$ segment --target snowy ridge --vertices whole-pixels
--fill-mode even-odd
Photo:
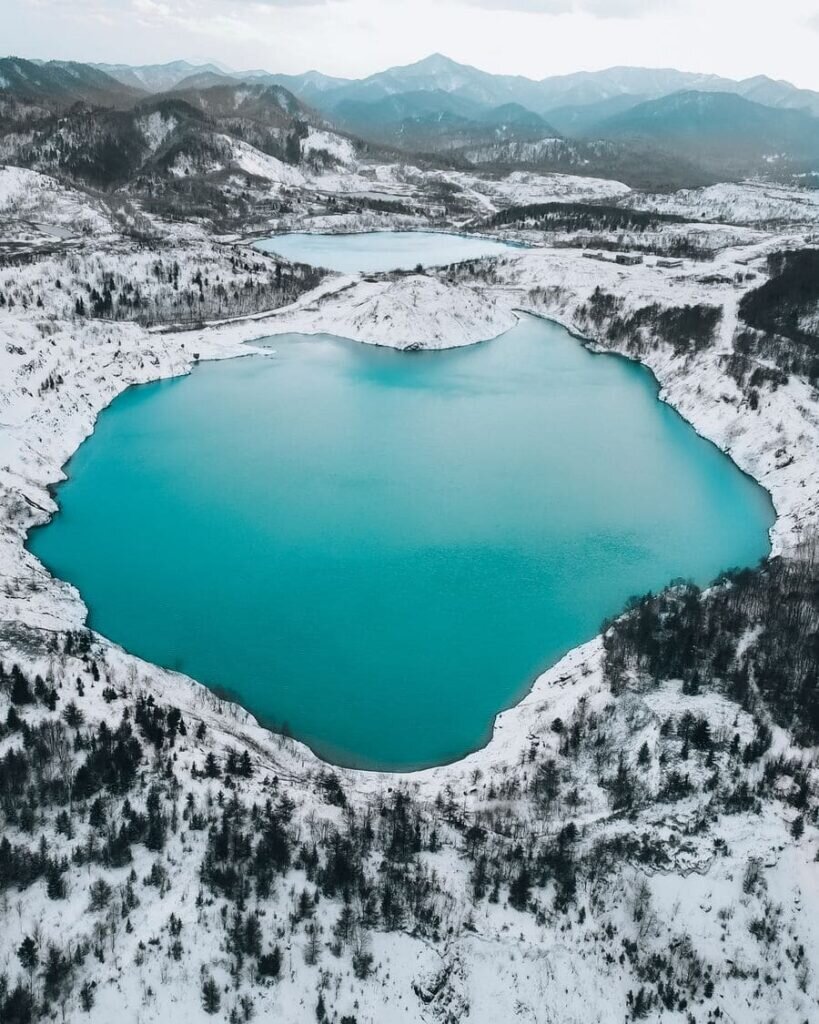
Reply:
[[[461,309],[458,289],[436,278],[423,275],[409,275],[387,282],[380,280],[360,283],[317,304],[298,307],[283,317],[282,322],[270,323],[275,334],[283,330],[310,333],[333,332],[367,344],[384,345],[398,349],[461,347],[496,335],[514,325],[514,314],[491,295],[473,294],[468,309]],[[420,310],[435,310],[434,316],[421,317]]]

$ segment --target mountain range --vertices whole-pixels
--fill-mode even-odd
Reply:
[[[326,78],[315,71],[299,76],[270,76],[313,105],[329,113],[346,100],[374,102],[396,94],[425,91],[451,94],[487,106],[516,103],[548,118],[550,111],[560,108],[584,106],[622,98],[640,101],[658,98],[682,91],[722,92],[731,93],[768,106],[800,109],[819,116],[819,93],[799,89],[789,83],[760,76],[739,81],[718,76],[683,72],[672,69],[650,69],[627,67],[549,77],[537,81],[520,76],[496,75],[454,61],[439,53],[407,66],[391,68],[360,80],[346,81]]]
[[[787,82],[760,75],[742,80],[676,70],[617,67],[591,72],[586,71],[534,80],[523,76],[494,74],[457,62],[441,54],[433,54],[410,65],[393,67],[358,80],[333,77],[314,70],[301,74],[278,74],[260,69],[236,72],[216,63],[194,64],[182,60],[160,65],[88,64],[54,61],[46,62],[7,58],[2,64],[10,62],[21,65],[21,73],[11,75],[10,86],[22,85],[27,75],[25,65],[35,65],[45,79],[63,79],[63,89],[70,90],[69,78],[75,78],[75,92],[94,84],[93,73],[97,72],[96,87],[115,88],[108,78],[135,92],[156,93],[191,85],[233,80],[280,85],[310,105],[328,113],[348,102],[374,103],[396,95],[425,92],[458,97],[489,108],[514,103],[547,118],[552,111],[610,103],[627,105],[686,91],[731,93],[769,107],[795,109],[819,116],[819,92],[800,89]]]
[[[234,72],[214,62],[200,65],[181,60],[159,66],[30,61],[14,57],[0,59],[0,115],[17,122],[31,117],[32,107],[60,114],[78,104],[127,110],[161,98],[172,98],[228,126],[235,124],[241,138],[273,145],[268,132],[300,121],[326,125],[375,145],[459,162],[531,167],[611,175],[613,167],[635,184],[666,180],[674,165],[681,169],[680,181],[697,183],[756,173],[786,175],[819,168],[819,94],[762,76],[742,80],[663,69],[620,67],[533,80],[522,76],[492,74],[435,54],[410,65],[390,68],[358,80],[331,77],[314,70],[298,76],[257,70]],[[268,134],[257,133],[260,121]]]

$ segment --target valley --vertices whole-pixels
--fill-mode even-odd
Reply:
[[[248,1020],[388,1022],[805,1021],[817,1014],[817,532],[819,516],[818,196],[808,97],[780,84],[613,72],[540,82],[483,74],[438,57],[356,82],[274,74],[236,81],[217,66],[43,66],[1,59],[0,210],[0,852],[0,1004],[3,1020]],[[162,446],[168,493],[212,453],[225,470],[248,430],[289,439],[247,459],[254,486],[281,478],[294,495],[307,466],[313,483],[273,531],[284,558],[315,515],[360,553],[373,541],[363,450],[387,482],[413,468],[412,486],[383,505],[382,528],[404,544],[421,522],[462,545],[456,524],[476,530],[466,571],[517,523],[540,526],[551,494],[536,444],[515,452],[514,437],[553,438],[556,478],[569,479],[571,423],[589,431],[600,416],[582,458],[612,482],[607,496],[589,488],[576,501],[601,519],[580,533],[602,545],[619,503],[638,502],[664,556],[672,546],[658,524],[677,523],[680,557],[602,599],[591,566],[584,629],[538,654],[538,625],[577,582],[569,567],[511,660],[492,641],[501,624],[472,610],[455,645],[450,619],[464,589],[418,613],[424,587],[391,610],[414,625],[405,657],[431,692],[426,718],[443,733],[465,707],[485,721],[466,742],[388,758],[426,724],[399,710],[370,766],[353,767],[328,744],[320,758],[268,712],[256,720],[226,678],[270,622],[225,623],[224,615],[253,598],[250,568],[219,610],[206,597],[232,569],[229,558],[208,577],[195,566],[227,527],[211,510],[219,502],[269,529],[280,512],[241,495],[231,475],[207,475],[187,514],[203,517],[188,597],[164,586],[149,631],[185,618],[193,649],[211,642],[221,661],[218,693],[199,672],[173,672],[177,638],[154,661],[132,653],[133,608],[111,632],[80,574],[95,567],[104,586],[145,604],[153,572],[138,539],[160,497],[150,460]],[[319,625],[327,586],[311,587],[302,565],[303,604],[283,590],[270,640],[290,667],[303,628],[328,684],[316,710],[331,717],[333,701],[355,722],[364,714],[335,687],[338,660]],[[659,448],[657,423],[670,423],[742,491],[712,542],[687,538],[697,481]],[[87,479],[94,516],[71,573],[38,556],[39,538],[81,523],[67,496]],[[396,655],[384,608],[369,614],[343,579],[333,600],[353,628],[380,622],[372,657]],[[491,659],[521,677],[479,715],[472,690]],[[109,464],[110,490],[86,475],[111,423],[133,410]],[[474,473],[450,519],[414,500]],[[539,570],[500,568],[511,610]],[[114,478],[124,467],[148,472],[143,509]],[[788,154],[772,164],[738,136],[747,122],[758,138]],[[348,458],[349,514],[325,481]],[[439,90],[453,110],[444,132],[416,124],[437,108]],[[134,543],[128,573],[95,548]],[[646,415],[621,440],[612,423],[644,402]],[[597,103],[611,128],[600,139],[566,126],[595,123]],[[176,412],[141,414],[171,393],[191,396]],[[576,393],[560,377],[580,365],[592,378]],[[508,508],[487,483],[508,473]],[[417,654],[436,635],[434,672]],[[443,405],[458,380],[470,400]],[[315,415],[311,444],[293,426]],[[459,690],[443,696],[449,657]],[[336,424],[356,425],[349,452]],[[218,431],[196,456],[186,445]],[[501,131],[484,109],[505,111]],[[490,415],[498,391],[510,407]]]

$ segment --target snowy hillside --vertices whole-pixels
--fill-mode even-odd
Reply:
[[[721,184],[698,190],[686,190],[666,195],[650,195],[633,193],[627,201],[636,208],[680,215],[689,218],[740,224],[781,225],[818,224],[819,220],[819,190],[811,189],[796,190],[767,183],[750,181],[739,184]]]
[[[314,158],[318,155],[325,154],[334,161],[347,168],[355,168],[357,162],[355,148],[350,141],[335,133],[310,127],[307,136],[301,141],[301,151],[304,158]]]
[[[6,166],[0,169],[0,225],[2,229],[2,243],[25,242],[48,236],[59,238],[96,234],[106,235],[112,232],[110,216],[103,203],[92,201],[83,193],[59,184],[51,177],[18,167]]]
[[[251,175],[281,185],[300,186],[306,183],[303,175],[297,168],[287,165],[280,160],[261,152],[248,144],[222,136],[223,140],[230,151],[231,157],[231,165]]]

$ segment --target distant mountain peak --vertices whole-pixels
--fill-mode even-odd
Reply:
[[[467,66],[458,63],[451,58],[439,52],[435,52],[405,66],[429,69],[440,68],[461,68]]]

